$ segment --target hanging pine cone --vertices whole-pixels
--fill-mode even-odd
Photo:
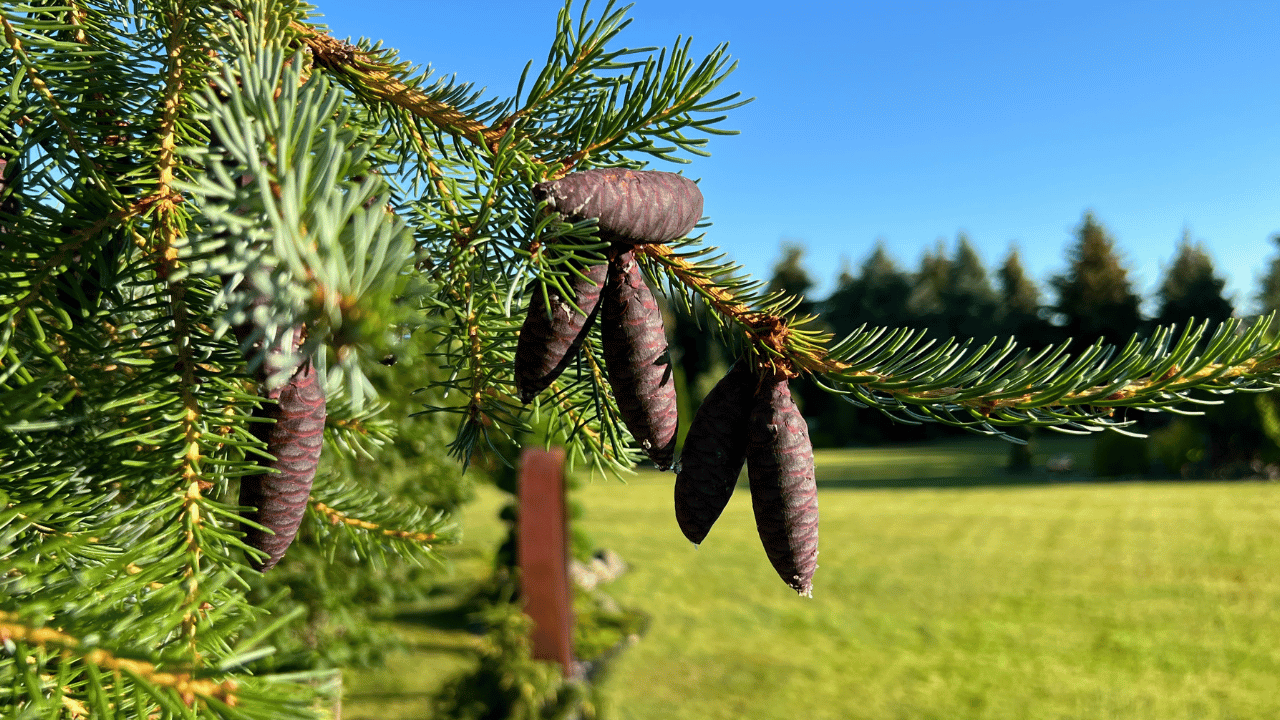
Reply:
[[[660,171],[642,171],[617,168],[607,168],[572,173],[558,180],[537,184],[531,192],[536,201],[548,201],[548,207],[570,221],[597,218],[600,239],[623,244],[660,243],[683,237],[695,226],[702,214],[703,198],[696,184],[684,176]]]
[[[685,439],[674,489],[676,519],[684,535],[693,543],[700,544],[727,504],[735,488],[739,475],[746,460],[749,423],[758,381],[747,362],[738,361],[706,396],[695,415]]]
[[[580,269],[587,279],[573,275],[570,284],[573,295],[573,304],[562,298],[554,286],[547,286],[546,299],[550,299],[551,311],[549,316],[543,294],[536,289],[532,294],[518,341],[515,360],[515,376],[518,394],[521,402],[526,404],[552,383],[572,361],[586,336],[595,317],[608,268],[607,264],[601,263]]]
[[[268,378],[292,370],[288,380],[282,387],[264,392],[267,398],[276,402],[263,404],[254,410],[254,417],[275,421],[253,423],[253,434],[266,444],[266,450],[275,460],[258,460],[264,472],[243,477],[240,482],[239,505],[254,508],[246,512],[244,519],[268,528],[263,530],[246,523],[242,525],[249,546],[267,553],[265,562],[250,557],[250,565],[261,571],[271,570],[282,558],[296,535],[305,512],[323,444],[323,433],[327,414],[324,382],[309,357],[299,363],[296,353],[302,342],[303,329],[299,327],[280,334],[256,372],[260,387],[266,387]],[[243,349],[248,342],[255,327],[251,321],[233,327]],[[267,296],[258,292],[248,311],[267,303]],[[245,348],[251,352],[262,347]]]
[[[277,470],[245,477],[241,480],[239,505],[257,508],[245,514],[245,519],[267,527],[267,531],[245,524],[247,545],[267,553],[268,558],[260,564],[254,558],[251,563],[261,571],[269,570],[277,564],[295,538],[307,506],[322,447],[326,413],[326,403],[323,380],[308,358],[282,388],[268,394],[278,402],[265,404],[255,412],[255,416],[275,420],[274,424],[255,423],[255,434],[266,443],[266,451],[276,459],[265,463],[264,470]]]
[[[673,373],[660,311],[631,250],[619,255],[610,263],[602,310],[602,336],[607,375],[623,421],[642,449],[660,469],[669,468],[673,460],[678,420],[677,402]]]
[[[818,512],[813,453],[806,424],[792,398],[787,381],[783,380],[763,386],[756,396],[749,423],[747,467],[758,533],[771,563],[781,578],[800,594],[810,595],[818,548]]]

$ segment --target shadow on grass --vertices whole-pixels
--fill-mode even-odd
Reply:
[[[1214,482],[1228,483],[1237,482],[1258,482],[1261,478],[1226,479],[1216,478],[1188,478],[1161,476],[1131,475],[1108,477],[1076,474],[1052,475],[1002,474],[996,471],[988,475],[963,475],[939,477],[879,477],[864,479],[838,478],[818,478],[817,484],[820,489],[835,490],[933,489],[976,489],[992,487],[1044,487],[1068,485],[1110,485],[1134,483],[1180,484]]]
[[[416,653],[437,653],[471,657],[478,656],[476,645],[439,642],[423,642],[407,642],[408,649]]]
[[[473,633],[483,632],[484,626],[473,618],[476,607],[468,601],[458,605],[437,609],[414,611],[408,611],[397,613],[390,619],[398,623],[419,625],[445,631],[456,631]]]
[[[837,490],[927,489],[955,489],[1024,486],[1046,486],[1076,484],[1099,484],[1131,481],[1127,478],[1101,478],[1079,475],[1057,476],[1017,474],[1003,474],[994,471],[992,474],[936,477],[881,477],[865,479],[839,478],[820,478],[816,481],[820,489]]]
[[[391,700],[424,699],[429,698],[435,694],[435,690],[424,690],[420,691],[356,691],[344,693],[344,700]],[[355,715],[354,720],[373,716]]]

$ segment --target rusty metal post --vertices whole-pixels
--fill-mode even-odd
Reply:
[[[525,603],[524,611],[535,623],[531,637],[533,658],[560,662],[567,678],[572,676],[574,666],[571,642],[573,621],[572,600],[568,570],[568,539],[564,476],[564,449],[556,447],[548,451],[538,448],[527,448],[522,452],[519,483],[518,552],[522,593]]]

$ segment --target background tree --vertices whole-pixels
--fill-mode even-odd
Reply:
[[[1048,325],[1041,316],[1040,293],[1036,284],[1027,274],[1022,265],[1017,247],[1013,245],[997,273],[999,284],[999,313],[1001,334],[1014,336],[1022,343],[1030,347],[1040,347],[1051,341],[1047,335]]]
[[[704,303],[697,303],[689,313],[671,312],[672,322],[668,324],[673,359],[680,369],[689,392],[687,398],[690,407],[694,409],[727,368],[730,353],[718,336],[708,331],[710,321],[707,316],[708,311]]]
[[[952,274],[951,261],[947,256],[944,240],[939,238],[934,249],[925,251],[921,258],[918,270],[913,274],[911,294],[907,302],[907,310],[911,325],[925,329],[931,337],[942,339],[948,336],[948,319],[946,315],[945,297]]]
[[[814,285],[814,281],[803,266],[804,244],[796,242],[785,242],[782,247],[783,257],[774,267],[767,289],[769,293],[782,292],[792,297],[800,299],[794,311],[797,315],[804,316],[812,313],[815,307],[814,301],[807,296]]]
[[[1276,256],[1270,260],[1266,274],[1260,279],[1260,286],[1257,298],[1260,314],[1266,314],[1280,310],[1280,256]],[[1275,233],[1270,238],[1275,245],[1280,249],[1280,233]]]
[[[1178,247],[1177,254],[1158,290],[1159,309],[1155,319],[1160,325],[1177,324],[1185,327],[1189,319],[1194,318],[1200,322],[1207,320],[1216,323],[1233,316],[1232,303],[1222,295],[1226,281],[1215,274],[1211,258],[1200,243],[1192,241],[1189,229],[1185,229]]]
[[[1062,337],[1089,338],[1099,337],[1111,344],[1123,344],[1142,327],[1139,296],[1133,292],[1127,273],[1116,254],[1115,241],[1091,212],[1087,212],[1076,231],[1077,243],[1068,251],[1069,265],[1066,273],[1053,277],[1051,283],[1057,295],[1053,309],[1056,314]]]
[[[899,269],[887,252],[884,242],[880,240],[871,254],[863,263],[857,276],[842,274],[833,293],[822,303],[822,315],[838,336],[848,335],[863,324],[884,327],[898,327],[907,324],[906,308],[911,291],[911,283],[908,275]]]
[[[912,287],[910,276],[899,268],[889,254],[883,241],[879,241],[872,252],[862,264],[857,275],[850,273],[846,267],[837,278],[836,288],[830,296],[819,305],[823,320],[837,337],[843,337],[863,326],[900,327],[911,324],[906,310]],[[881,413],[844,402],[819,389],[801,385],[814,446],[846,446],[858,444],[876,444],[891,439],[920,439],[936,428],[898,423]]]
[[[999,327],[992,320],[998,316],[998,305],[997,298],[981,260],[966,234],[960,233],[957,239],[957,247],[948,268],[947,281],[940,292],[947,336],[966,337],[982,340],[996,336]]]

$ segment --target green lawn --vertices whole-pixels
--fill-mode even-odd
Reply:
[[[599,479],[579,492],[588,512],[583,522],[598,544],[616,550],[632,564],[632,571],[606,589],[620,601],[653,613],[649,634],[618,661],[607,683],[615,718],[1013,718],[1276,718],[1280,716],[1280,505],[1274,486],[1262,483],[1064,482],[1046,475],[1011,478],[989,468],[1003,461],[1004,443],[980,440],[876,450],[822,452],[818,457],[822,535],[813,599],[799,598],[776,577],[759,545],[744,484],[702,546],[694,549],[680,534],[672,515],[671,475],[641,474],[624,485]],[[415,717],[408,708],[449,662],[466,666],[465,634],[413,627],[424,639],[419,653],[396,657],[388,671],[350,680],[346,717]],[[467,532],[483,541],[495,539],[496,494],[485,492],[467,519]],[[1087,445],[1057,443],[1045,451],[1072,450],[1087,458]],[[409,703],[397,715],[390,702]]]

